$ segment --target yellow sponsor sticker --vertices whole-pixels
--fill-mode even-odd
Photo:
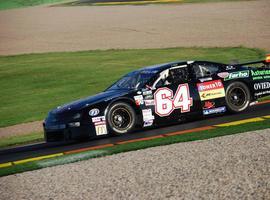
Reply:
[[[225,92],[223,88],[222,89],[208,90],[210,91],[199,92],[200,96],[200,98],[202,101],[207,100],[214,99],[218,98],[225,97]]]
[[[198,83],[197,86],[199,92],[200,98],[202,101],[207,100],[214,99],[218,98],[225,97],[225,92],[222,81],[220,80],[213,80],[215,81],[211,81],[200,83]]]

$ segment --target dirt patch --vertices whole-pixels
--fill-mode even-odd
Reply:
[[[42,125],[42,121],[37,121],[33,122],[26,123],[10,126],[8,127],[0,128],[0,139],[13,136],[19,135],[23,135],[36,132],[41,132],[43,130]]]
[[[270,23],[269,19],[270,6],[268,0],[263,0],[259,1],[235,2],[208,3],[198,4],[168,5],[128,6],[108,6],[96,7],[92,6],[74,7],[38,7],[4,11],[0,11],[0,55],[40,52],[65,51],[73,51],[95,49],[130,48],[153,48],[183,46],[206,46],[210,47],[221,46],[236,46],[243,45],[249,47],[256,47],[265,49],[270,51]]]

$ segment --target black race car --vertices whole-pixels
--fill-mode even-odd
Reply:
[[[199,115],[202,116],[209,116],[229,111],[235,113],[243,111],[246,109],[259,98],[270,94],[270,55],[266,60],[262,61],[231,65],[205,61],[183,61],[156,65],[140,69],[127,74],[103,92],[96,95],[83,99],[58,107],[50,112],[44,122],[44,126],[45,138],[47,142],[54,141],[98,137],[110,134],[119,135],[128,133],[135,129],[139,129],[167,124],[180,122],[188,118],[194,118]]]

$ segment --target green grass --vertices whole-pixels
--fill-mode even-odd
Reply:
[[[259,101],[263,101],[270,100],[270,96],[265,96],[267,97],[260,98]]]
[[[21,135],[8,137],[2,138],[0,140],[0,148],[3,148],[13,146],[22,145],[31,143],[44,141],[44,136],[42,132],[38,132],[40,133],[33,133],[25,135]]]
[[[15,8],[19,8],[23,7],[34,6],[44,4],[50,4],[54,3],[63,2],[67,0],[0,0],[0,10],[10,9]]]
[[[59,105],[100,92],[121,76],[130,71],[144,66],[178,60],[205,60],[223,62],[230,62],[230,60],[237,59],[241,62],[260,59],[264,58],[265,52],[262,50],[239,47],[233,48],[180,48],[158,49],[134,50],[118,50],[96,51],[73,52],[63,53],[49,53],[11,56],[0,56],[0,86],[1,90],[0,107],[0,127],[26,122],[39,120],[43,120],[49,110]]]
[[[251,1],[249,0],[179,0],[179,2],[164,2],[160,1],[160,2],[157,0],[157,2],[153,2],[150,0],[152,2],[145,2],[146,0],[142,0],[143,2],[140,2],[140,0],[132,0],[135,2],[127,1],[126,3],[118,0],[110,0],[110,2],[109,1],[107,5],[106,2],[100,2],[96,1],[96,3],[85,2],[75,1],[70,2],[57,5],[58,6],[105,6],[124,5],[139,5],[158,4],[173,4],[192,3],[197,3],[216,2],[226,2],[243,1]],[[120,3],[111,4],[109,3],[111,2],[118,2]]]
[[[147,141],[136,142],[128,144],[118,145],[98,150],[93,150],[75,154],[66,155],[54,158],[39,161],[35,161],[23,164],[15,165],[8,167],[4,168],[0,168],[0,177],[12,174],[49,167],[59,165],[66,164],[99,157],[125,152],[152,147],[171,144],[175,143],[193,141],[197,140],[201,140],[228,135],[263,129],[270,128],[270,119],[266,119],[265,121],[251,123],[234,126],[220,128],[209,130],[191,133],[189,134],[179,135],[162,138],[155,139]]]

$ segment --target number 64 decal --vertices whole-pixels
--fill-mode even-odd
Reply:
[[[156,114],[162,117],[170,115],[175,109],[180,109],[182,113],[189,112],[190,108],[193,104],[193,100],[190,96],[188,84],[183,84],[179,85],[177,90],[175,94],[175,96],[173,96],[173,91],[166,87],[162,88],[160,88],[156,91],[154,95],[155,103],[155,110]]]

